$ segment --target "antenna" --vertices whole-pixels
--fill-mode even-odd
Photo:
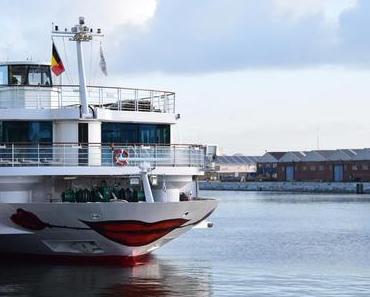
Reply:
[[[317,150],[320,150],[320,128],[317,128]]]
[[[97,29],[95,34],[93,29],[85,25],[85,17],[79,17],[79,21],[77,25],[73,26],[69,32],[67,28],[63,31],[60,31],[58,25],[52,24],[52,37],[69,37],[69,40],[76,42],[77,57],[78,63],[79,82],[79,86],[81,106],[81,111],[82,117],[87,118],[92,117],[88,107],[87,95],[86,76],[85,72],[83,55],[82,46],[82,42],[87,42],[91,41],[95,37],[100,38],[104,36],[101,32],[100,28]]]

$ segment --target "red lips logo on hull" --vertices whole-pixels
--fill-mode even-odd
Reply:
[[[140,221],[129,220],[115,221],[106,221],[92,222],[80,220],[83,223],[89,227],[87,228],[76,227],[68,226],[54,225],[43,221],[33,213],[20,208],[19,208],[10,218],[13,223],[26,229],[36,231],[40,231],[49,228],[54,228],[76,230],[92,230],[113,241],[128,246],[143,246],[151,243],[166,235],[175,229],[185,227],[184,224],[190,220],[180,218],[176,219],[172,219],[149,223]]]
[[[187,222],[189,221],[185,219],[169,219],[171,220],[166,220],[150,223],[139,221],[109,221],[93,222],[81,221],[84,223],[96,232],[113,241],[128,246],[143,246],[151,243],[163,237],[175,229],[179,228]]]

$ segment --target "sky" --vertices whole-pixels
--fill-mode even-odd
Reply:
[[[62,28],[73,26],[80,15],[86,16],[86,22],[96,28],[101,27],[105,35],[103,45],[109,76],[105,79],[98,71],[98,41],[85,47],[87,76],[90,83],[171,90],[176,92],[177,112],[181,114],[181,119],[173,130],[175,143],[207,143],[219,145],[221,152],[228,154],[239,153],[251,155],[260,155],[267,151],[354,148],[369,147],[370,123],[369,119],[370,103],[370,1],[366,0],[99,0],[30,1],[20,0],[1,0],[0,22],[1,28],[0,60],[22,60],[27,59],[49,61],[51,48],[50,33],[52,21]],[[75,83],[75,54],[73,44],[58,41],[57,45],[67,66],[66,80]]]

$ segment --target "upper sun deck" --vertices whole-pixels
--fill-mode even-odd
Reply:
[[[0,109],[26,109],[47,110],[80,108],[80,85],[57,85],[53,84],[49,63],[28,62],[14,62],[0,63]],[[98,86],[87,86],[87,97],[89,107],[94,110],[96,108],[115,111],[126,111],[149,112],[175,114],[175,92],[148,89]]]

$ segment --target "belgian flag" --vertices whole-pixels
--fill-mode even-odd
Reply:
[[[65,71],[65,69],[62,61],[59,55],[55,45],[53,41],[52,48],[52,52],[51,65],[51,69],[56,76],[58,76]]]

